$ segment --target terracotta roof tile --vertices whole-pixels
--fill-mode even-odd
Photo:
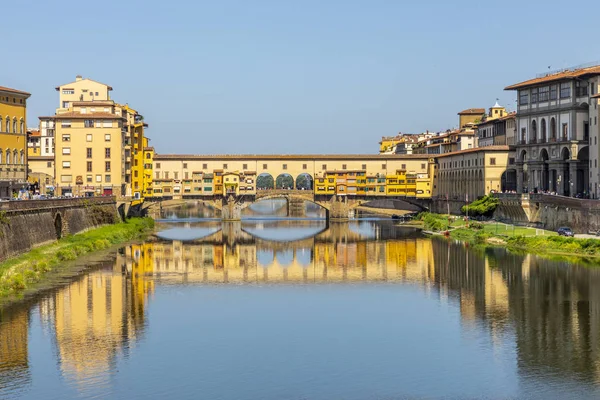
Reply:
[[[547,75],[542,77],[532,79],[508,86],[504,90],[513,90],[538,84],[560,80],[567,79],[571,79],[579,77],[585,75],[591,74],[595,75],[600,74],[600,65],[592,66],[592,67],[576,69],[577,70],[569,70]]]
[[[21,91],[14,89],[6,87],[0,86],[0,91],[8,92],[22,95],[31,96],[31,94],[27,92]]]
[[[115,114],[106,113],[102,112],[94,113],[86,113],[84,114],[76,112],[67,112],[51,116],[43,116],[38,118],[41,119],[99,119],[119,119],[124,120],[125,118]]]
[[[474,115],[485,114],[486,111],[485,108],[471,108],[462,111],[457,114],[460,115]]]

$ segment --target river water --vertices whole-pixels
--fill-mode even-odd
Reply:
[[[403,227],[390,220],[363,219],[329,224],[323,219],[289,219],[254,216],[239,223],[223,223],[189,211],[169,213],[157,226],[157,238],[116,251],[89,273],[41,297],[0,311],[0,398],[53,399],[105,398],[138,399],[392,399],[415,398],[599,398],[600,389],[600,271],[590,267],[494,250],[482,251],[457,243],[425,237],[418,230]]]

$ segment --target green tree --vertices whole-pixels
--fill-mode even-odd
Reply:
[[[275,184],[276,182],[276,188],[279,189],[287,189],[294,188],[294,180],[292,176],[288,174],[282,174],[277,177]]]
[[[302,174],[297,177],[296,182],[296,189],[302,190],[312,190],[313,188],[313,181],[311,176],[307,174]]]
[[[256,185],[257,189],[263,190],[268,189],[274,189],[274,180],[272,176],[268,174],[262,174],[257,177]]]

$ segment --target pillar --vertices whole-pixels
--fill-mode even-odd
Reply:
[[[573,197],[577,194],[578,181],[577,180],[577,162],[570,162],[569,165],[570,184],[569,185],[570,192],[569,194],[572,198]]]
[[[524,174],[523,168],[523,164],[517,164],[516,166],[517,176],[516,175],[517,185],[516,190],[520,195],[523,191],[523,172]]]

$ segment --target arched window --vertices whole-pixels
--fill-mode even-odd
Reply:
[[[17,150],[14,150],[13,153],[13,164],[17,165],[19,162],[18,154]]]
[[[533,120],[531,124],[530,141],[530,143],[536,143],[537,135],[537,124],[535,120]]]
[[[0,132],[3,132],[4,121],[1,115],[0,117]]]
[[[1,148],[0,150],[0,164],[2,164],[3,156],[3,152]],[[0,122],[2,121],[0,118]]]
[[[554,117],[552,117],[550,123],[550,137],[551,141],[554,141],[556,138],[556,121]]]
[[[11,153],[9,149],[7,149],[6,152],[6,163],[7,165],[11,164]]]
[[[17,130],[17,121],[15,117],[13,120],[13,133],[18,133]]]
[[[546,135],[547,134],[546,127],[546,121],[547,120],[543,119],[541,121],[541,142],[544,143],[545,143],[547,138]]]
[[[22,118],[20,121],[20,133],[25,133],[24,126],[24,122]]]
[[[6,117],[6,132],[9,133],[10,133],[10,118],[8,117]]]
[[[24,165],[24,153],[22,150],[20,153],[20,164],[23,165]]]

